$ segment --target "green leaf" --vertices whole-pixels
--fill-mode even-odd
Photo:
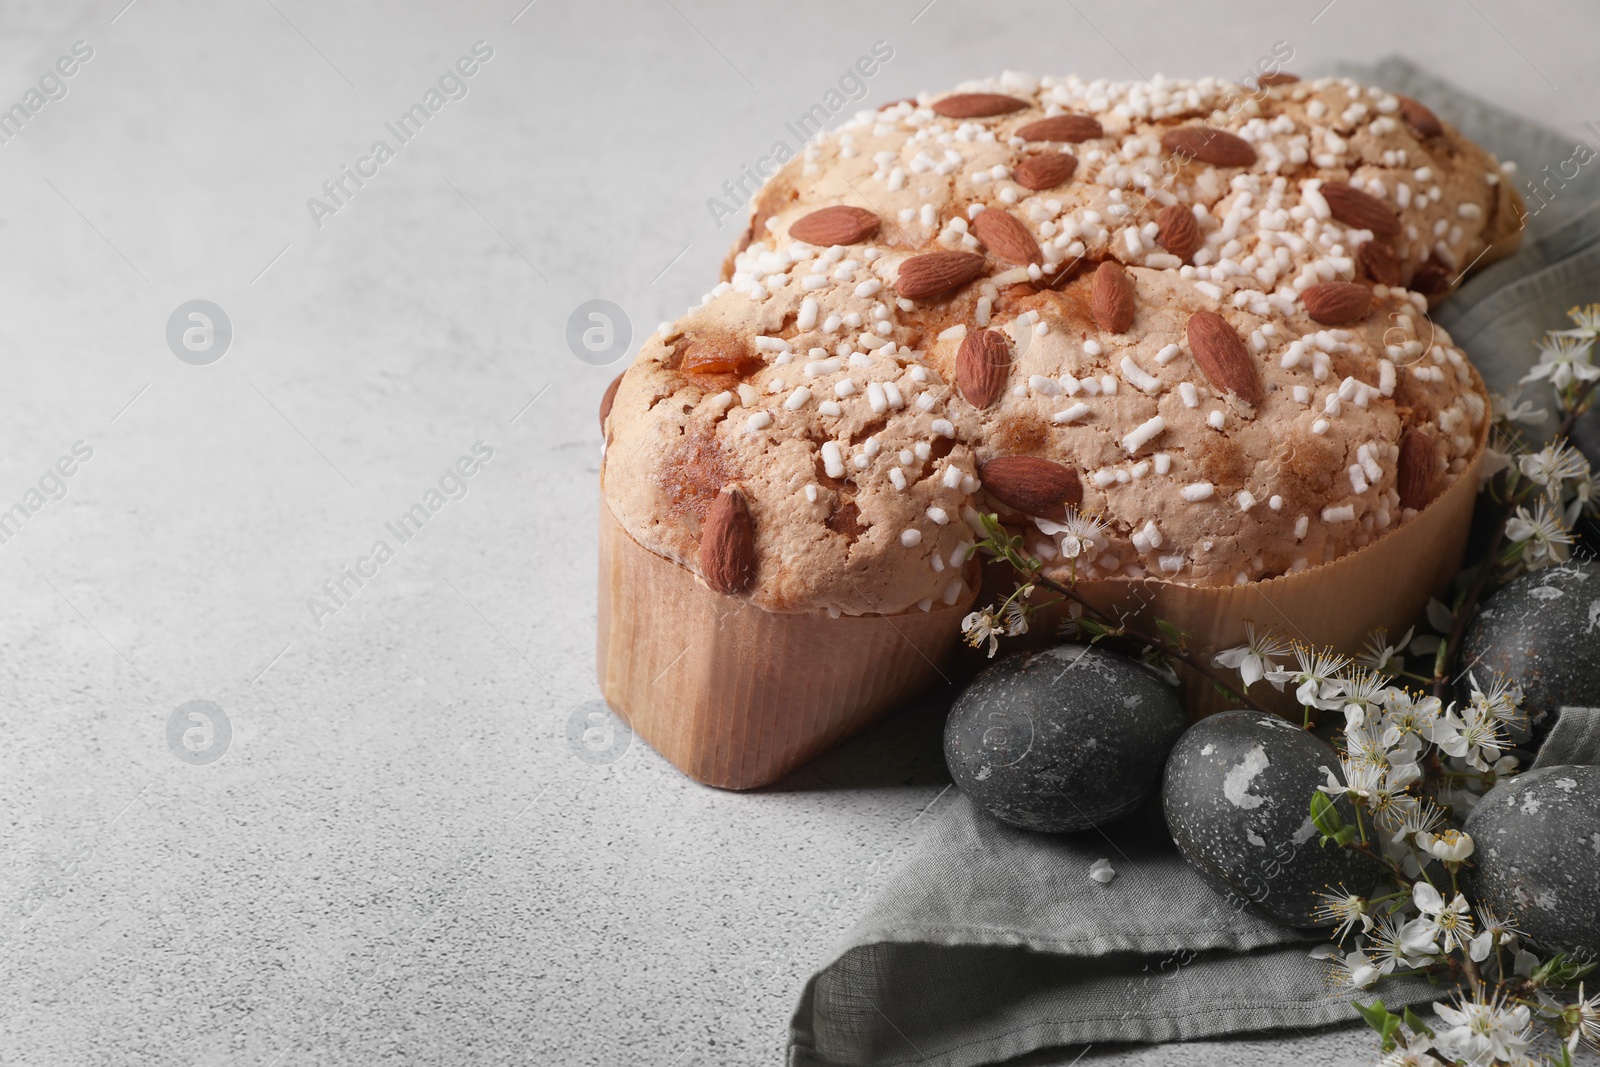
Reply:
[[[1402,1018],[1388,1011],[1380,998],[1369,1005],[1363,1005],[1358,1002],[1352,1002],[1352,1006],[1361,1014],[1371,1028],[1382,1036],[1384,1052],[1391,1051],[1397,1046],[1395,1035],[1402,1022]]]
[[[1402,1017],[1406,1026],[1415,1033],[1432,1038],[1435,1034],[1409,1007],[1405,1007]]]
[[[1309,806],[1311,820],[1316,829],[1325,836],[1334,837],[1343,827],[1343,820],[1332,799],[1327,794],[1317,790],[1312,793]]]
[[[1574,984],[1594,970],[1596,964],[1578,962],[1566,954],[1555,954],[1534,970],[1529,979],[1533,984],[1561,988]]]

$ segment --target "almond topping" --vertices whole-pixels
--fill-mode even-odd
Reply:
[[[980,466],[979,477],[990,496],[1008,507],[1025,514],[1058,519],[1064,517],[1066,506],[1082,503],[1082,488],[1077,472],[1053,461],[1030,456],[992,458]]]
[[[956,364],[956,379],[958,388],[964,398],[977,409],[984,410],[1002,393],[1008,377],[1011,360],[1010,346],[1005,335],[992,329],[974,333],[970,331],[959,346]]]
[[[1158,231],[1156,240],[1167,252],[1187,262],[1201,243],[1199,228],[1191,207],[1183,204],[1173,204],[1162,209],[1157,218]]]
[[[937,297],[958,288],[977,277],[984,268],[984,256],[954,251],[939,251],[909,258],[901,263],[896,288],[900,296],[913,300]]]
[[[1405,121],[1424,137],[1432,137],[1440,135],[1443,131],[1442,123],[1432,110],[1413,98],[1400,94],[1395,94],[1400,104],[1400,112]]]
[[[971,224],[972,233],[998,258],[1015,266],[1041,262],[1042,253],[1036,239],[1018,219],[999,207],[991,207],[975,216]]]
[[[1099,121],[1091,116],[1078,114],[1065,114],[1036,121],[1025,125],[1016,130],[1015,134],[1027,141],[1054,141],[1076,143],[1104,136],[1103,129]]]
[[[1402,281],[1401,263],[1398,257],[1390,247],[1377,241],[1369,241],[1362,244],[1358,250],[1358,258],[1369,278],[1376,283],[1392,287],[1399,286]]]
[[[1252,166],[1256,161],[1258,154],[1248,142],[1233,134],[1201,125],[1189,125],[1169,129],[1162,136],[1162,146],[1174,154],[1186,156],[1214,166],[1233,167]]]
[[[708,510],[704,521],[698,555],[698,561],[703,578],[712,590],[724,595],[738,594],[748,588],[754,576],[755,562],[753,521],[743,493],[735,485],[725,485]]]
[[[879,217],[871,211],[847,205],[836,205],[815,211],[794,222],[790,227],[789,234],[793,239],[817,246],[848,245],[858,243],[876,231],[881,223]]]
[[[1121,264],[1113,260],[1107,260],[1098,267],[1093,278],[1090,303],[1094,321],[1102,330],[1113,333],[1124,333],[1131,327],[1135,312],[1135,296],[1131,279]]]
[[[1367,317],[1371,307],[1371,290],[1365,285],[1346,282],[1328,282],[1310,286],[1301,293],[1301,302],[1309,316],[1315,321],[1324,325],[1344,325]]]
[[[1397,490],[1401,506],[1420,510],[1430,501],[1437,468],[1435,448],[1430,434],[1423,430],[1413,429],[1405,432],[1401,438],[1397,474]]]
[[[1224,392],[1232,394],[1252,407],[1259,405],[1264,395],[1257,368],[1244,343],[1232,326],[1216,312],[1198,311],[1188,319],[1186,333],[1192,356],[1213,385]]]
[[[931,105],[935,113],[948,118],[965,119],[990,117],[1005,114],[1024,109],[1030,106],[1028,102],[1008,95],[992,93],[962,93],[944,97]]]
[[[1259,75],[1258,84],[1264,87],[1271,87],[1299,82],[1300,78],[1295,74],[1285,71],[1277,71],[1275,72]]]
[[[1442,295],[1450,290],[1452,282],[1450,271],[1436,259],[1431,258],[1421,265],[1414,274],[1408,286],[1411,290],[1430,297]]]
[[[1387,203],[1344,183],[1336,182],[1323,182],[1319,189],[1334,219],[1356,228],[1369,230],[1375,235],[1381,237],[1395,236],[1401,233],[1401,225],[1397,211]]]
[[[749,352],[742,340],[730,334],[719,334],[690,341],[685,349],[679,364],[679,370],[692,374],[741,373],[758,365],[761,361]]]
[[[1026,157],[1015,169],[1014,176],[1017,183],[1028,189],[1036,191],[1052,188],[1069,180],[1075,171],[1078,161],[1072,154],[1064,152],[1044,152]]]

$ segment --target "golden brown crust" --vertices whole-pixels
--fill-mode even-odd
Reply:
[[[1447,486],[1473,452],[1487,405],[1464,357],[1426,317],[1427,299],[1453,288],[1465,268],[1515,245],[1515,198],[1490,155],[1391,94],[1335,79],[1281,83],[1257,90],[1213,80],[1127,84],[1008,77],[864,113],[792,159],[753,200],[751,223],[705,302],[649,338],[617,391],[609,419],[604,491],[619,522],[642,546],[696,569],[706,512],[725,484],[737,481],[752,520],[755,576],[746,596],[768,610],[894,613],[968,595],[960,573],[979,511],[999,510],[1055,568],[1091,577],[1143,575],[1205,585],[1254,580],[1331,561],[1408,519],[1397,477],[1405,439],[1406,503]],[[1079,511],[1103,523],[1089,550],[1068,561],[1071,534],[1050,518],[1020,516],[982,488],[981,464],[1021,455],[1069,468],[1081,481]],[[1192,343],[1194,317],[1228,331],[1225,358],[1251,389],[1219,384]],[[825,248],[795,239],[793,225],[839,205],[861,241]],[[994,333],[979,362],[971,344],[963,378],[957,353],[982,330]],[[995,380],[1001,345],[1010,351],[1002,382]],[[1055,160],[1071,142],[1071,169]]]

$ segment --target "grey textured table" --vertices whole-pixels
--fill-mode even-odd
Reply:
[[[560,0],[338,6],[296,0],[0,3],[0,101],[23,101],[26,119],[1,120],[0,509],[24,508],[0,534],[0,841],[0,1063],[372,1063],[775,1063],[799,986],[942,803],[936,700],[909,709],[771,791],[740,797],[697,788],[638,743],[609,764],[580,760],[568,738],[598,694],[592,677],[596,398],[617,367],[588,366],[568,352],[567,316],[591,298],[619,303],[639,336],[707,289],[736,225],[707,207],[879,39],[895,52],[867,89],[870,103],[1005,68],[1124,77],[1242,73],[1281,40],[1301,64],[1398,50],[1506,105],[1584,137],[1600,78],[1589,52],[1600,16],[1581,0],[1539,6],[1369,3],[1131,4],[810,3],[772,11],[680,1],[577,5]],[[1366,1038],[1345,1030],[1186,1048],[1190,1062],[1368,1062]],[[196,298],[214,302],[233,325],[227,353],[205,367],[179,360],[166,337],[173,310]],[[387,132],[481,40],[493,55],[447,83],[421,131]],[[1172,1048],[1090,1050],[1084,1062],[1169,1063]],[[445,480],[421,530],[389,530]],[[448,472],[480,440],[493,456],[460,481]],[[189,358],[214,356],[221,335],[200,332]],[[180,707],[211,700],[210,725]],[[93,55],[55,68],[80,40]]]

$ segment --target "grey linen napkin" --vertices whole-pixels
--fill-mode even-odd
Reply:
[[[886,1067],[900,1063],[961,1067],[998,1062],[1046,1047],[1110,1041],[1168,1041],[1256,1030],[1304,1027],[1354,1019],[1350,993],[1331,980],[1329,965],[1310,960],[1307,936],[1274,924],[1210,888],[1177,854],[1154,807],[1116,826],[1074,835],[1035,835],[999,824],[962,797],[955,800],[849,933],[837,953],[806,985],[791,1025],[790,1067]],[[1522,250],[1476,275],[1435,317],[1472,356],[1493,390],[1509,390],[1534,358],[1533,339],[1563,324],[1568,307],[1600,298],[1600,165],[1591,163],[1529,217]],[[1339,72],[1422,99],[1466,134],[1519,165],[1517,185],[1572,156],[1575,142],[1461,93],[1403,61],[1391,59],[1370,67],[1343,67]],[[1572,762],[1600,744],[1600,722],[1574,714],[1547,741],[1540,763]],[[1419,980],[1386,983],[1382,994],[1391,1006],[1433,999],[1438,992]],[[1090,864],[1105,857],[1119,873],[1107,886],[1088,877]]]

